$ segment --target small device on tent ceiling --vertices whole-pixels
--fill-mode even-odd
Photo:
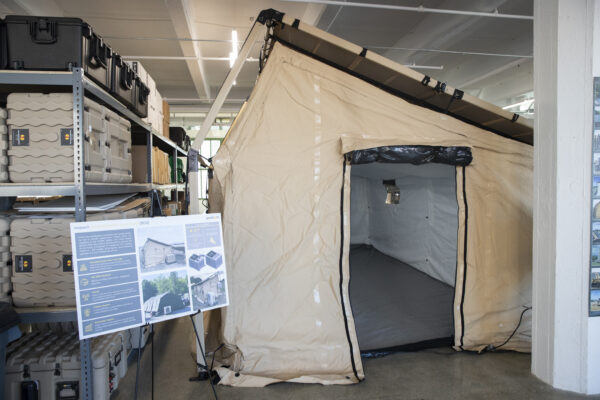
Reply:
[[[383,180],[383,184],[385,185],[386,189],[386,198],[385,203],[388,204],[399,204],[400,198],[400,190],[396,185],[396,184],[395,180]]]

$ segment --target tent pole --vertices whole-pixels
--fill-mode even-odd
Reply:
[[[199,151],[203,142],[215,120],[226,99],[250,52],[259,38],[261,34],[264,35],[265,25],[258,23],[254,23],[233,65],[223,83],[202,125],[191,146],[193,150]],[[189,172],[188,177],[190,214],[200,214],[198,172],[197,164],[194,166],[189,166]],[[199,339],[204,349],[204,333],[203,314],[199,313],[193,317],[194,321],[199,333]],[[196,343],[196,359],[198,363],[203,364],[202,350],[196,340],[193,341]],[[200,157],[188,158],[188,162],[198,162]],[[199,367],[197,371],[202,371]]]
[[[223,83],[205,119],[192,144],[192,148],[199,151],[203,142],[223,105],[233,85],[252,49],[259,38],[264,35],[265,25],[255,22],[244,42],[233,65]],[[198,171],[193,171],[196,169],[191,167],[188,179],[190,190],[190,213],[195,214],[200,213],[198,178]]]

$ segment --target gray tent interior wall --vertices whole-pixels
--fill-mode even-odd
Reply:
[[[456,270],[458,219],[455,176],[455,167],[447,164],[430,163],[419,165],[374,162],[369,164],[355,165],[351,167],[350,241],[353,246],[350,252],[350,295],[358,339],[361,351],[402,346],[454,336],[452,309]],[[382,182],[392,180],[400,190],[400,204],[386,204],[386,188]],[[409,158],[413,163],[417,161],[414,154]]]

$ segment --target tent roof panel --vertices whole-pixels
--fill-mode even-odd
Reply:
[[[533,124],[531,120],[505,110],[404,66],[366,49],[317,28],[273,11],[267,25],[272,27],[272,35],[279,41],[295,49],[360,78],[382,89],[420,105],[449,114],[464,121],[491,131],[497,134],[529,144],[533,144]]]

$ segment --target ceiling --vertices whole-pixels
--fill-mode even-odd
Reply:
[[[80,17],[92,25],[119,54],[128,57],[144,57],[142,63],[156,81],[159,90],[175,110],[185,111],[206,110],[215,96],[229,69],[228,55],[231,50],[232,29],[237,30],[239,40],[243,41],[260,9],[273,8],[404,64],[420,66],[419,71],[501,106],[518,102],[532,95],[533,21],[528,20],[455,15],[312,3],[301,1],[247,0],[0,0],[0,15],[15,14],[47,15]],[[533,13],[533,0],[355,0],[365,4],[385,4],[443,9],[529,15]],[[254,48],[227,100],[226,110],[236,111],[252,89],[258,72],[259,42]]]

